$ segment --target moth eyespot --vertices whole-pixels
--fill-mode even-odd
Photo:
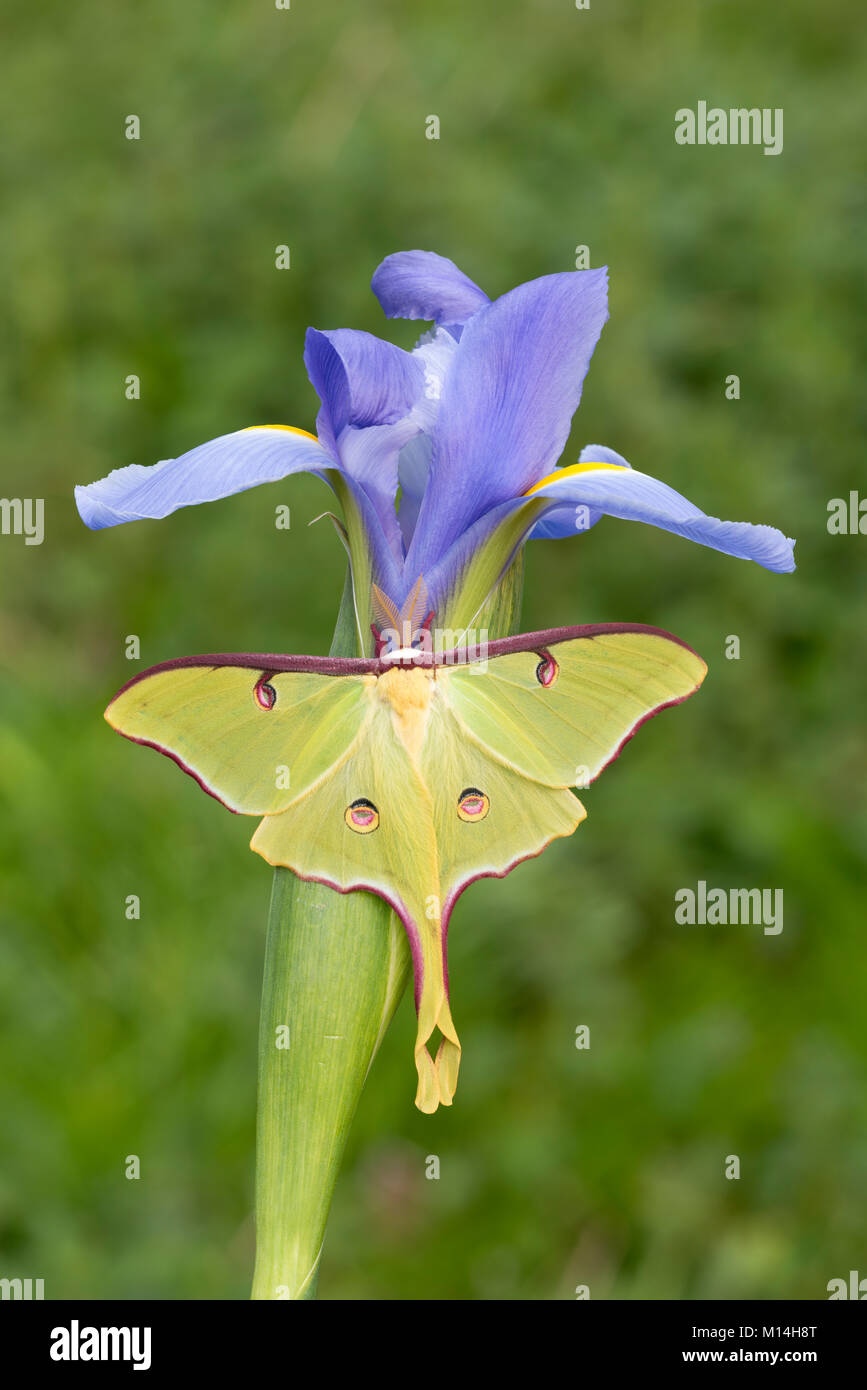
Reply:
[[[258,704],[264,709],[269,710],[273,708],[277,700],[277,694],[276,690],[268,681],[267,677],[263,675],[257,683],[254,689],[254,693]]]
[[[550,653],[544,652],[540,661],[536,668],[536,677],[540,685],[547,688],[555,682],[559,674],[559,665]]]
[[[490,801],[488,796],[478,788],[470,787],[464,789],[459,797],[457,810],[459,818],[468,822],[480,821],[485,818],[490,808]]]
[[[378,810],[372,801],[364,798],[359,798],[349,805],[344,814],[345,822],[349,829],[360,834],[368,834],[378,829],[380,818]]]

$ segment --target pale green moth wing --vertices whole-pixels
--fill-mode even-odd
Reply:
[[[370,710],[364,695],[364,675],[350,675],[340,680],[306,671],[275,673],[267,667],[191,664],[208,658],[189,658],[180,663],[168,663],[134,678],[114,699],[106,711],[107,722],[128,738],[167,753],[205,789],[234,812],[264,814],[280,811],[349,753]],[[242,658],[215,657],[214,661],[238,660]],[[269,657],[249,658],[268,663]]]
[[[438,913],[431,926],[437,928],[438,955],[426,965],[421,989],[418,993],[419,1039],[427,1040],[436,1025],[444,1036],[435,1063],[440,1103],[451,1104],[457,1081],[460,1051],[450,1013],[446,948],[449,919],[458,896],[472,881],[485,876],[503,877],[522,860],[538,855],[555,838],[571,835],[587,812],[570,790],[539,785],[503,764],[467,736],[448,704],[447,690],[454,676],[440,672],[432,685],[429,720],[420,760],[421,774],[432,796],[439,867],[439,897],[427,914]]]
[[[432,683],[430,675],[415,671],[394,671],[371,683],[372,715],[350,757],[280,814],[264,818],[250,844],[271,864],[287,866],[302,877],[323,882],[341,891],[366,888],[387,900],[403,921],[412,951],[419,1018],[415,1054],[418,1075],[417,1106],[428,1113],[436,1109],[440,1099],[437,1066],[425,1047],[436,1026],[442,1035],[441,1049],[461,1050],[449,1012],[444,977],[439,905],[441,892],[431,796],[417,762],[418,747],[413,735],[424,732],[419,717],[427,711],[411,706],[412,686],[419,683],[425,703]]]
[[[350,757],[279,815],[264,818],[250,845],[270,862],[342,890],[367,889],[384,897],[401,917],[412,947],[418,1020],[415,1053],[418,1081],[416,1105],[429,1114],[440,1104],[451,1105],[456,1085],[461,1049],[450,1011],[445,937],[453,903],[466,885],[484,875],[502,876],[523,859],[540,853],[553,837],[571,835],[586,812],[569,790],[542,787],[503,765],[467,736],[447,704],[446,687],[452,675],[428,670],[394,668],[373,682],[373,714]],[[437,1031],[441,1035],[434,1060],[427,1049]]]
[[[412,948],[418,1025],[415,1054],[418,1077],[417,1106],[428,1113],[453,1100],[461,1051],[449,1006],[446,941],[452,907],[465,886],[481,876],[503,876],[556,837],[570,835],[586,814],[568,787],[590,782],[648,716],[691,695],[706,674],[703,661],[677,639],[656,629],[616,626],[558,629],[491,642],[485,663],[467,664],[477,653],[405,654],[397,660],[240,655],[187,658],[144,672],[120,692],[106,714],[122,734],[165,752],[231,809],[264,816],[251,844],[268,861],[343,891],[369,890],[383,897],[402,918]],[[441,1040],[434,1060],[427,1047],[438,1031]]]
[[[529,778],[553,786],[585,786],[595,779],[649,716],[694,694],[706,674],[706,664],[687,645],[657,629],[615,625],[584,629],[585,635],[575,636],[576,629],[553,630],[489,644],[490,657],[484,664],[456,666],[449,678],[449,701],[470,737]],[[511,651],[519,641],[525,649]]]

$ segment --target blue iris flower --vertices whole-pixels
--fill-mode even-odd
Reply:
[[[552,274],[527,282],[493,301],[450,261],[431,252],[413,251],[391,254],[377,269],[371,285],[387,316],[424,320],[432,325],[411,353],[365,332],[308,330],[303,360],[321,402],[315,433],[277,425],[243,428],[151,466],[128,466],[75,491],[82,520],[93,530],[145,518],[163,518],[181,507],[214,500],[305,470],[328,482],[342,503],[362,644],[374,585],[400,609],[422,581],[436,618],[470,624],[524,541],[531,537],[574,537],[606,515],[643,522],[779,572],[794,570],[793,542],[773,527],[713,519],[665,483],[634,469],[612,450],[594,444],[582,450],[578,464],[558,467],[594,348],[607,318],[607,273],[605,268]]]

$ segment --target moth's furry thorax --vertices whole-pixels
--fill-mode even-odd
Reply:
[[[412,758],[416,761],[424,739],[433,687],[433,674],[430,669],[393,667],[377,678],[375,692],[376,698],[390,706],[395,730]]]

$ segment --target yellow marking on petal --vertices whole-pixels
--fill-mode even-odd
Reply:
[[[609,463],[590,461],[557,469],[532,486],[524,495],[529,496],[549,484],[557,482],[561,479],[590,471],[609,470],[627,471],[626,465],[617,465]]]
[[[316,436],[305,430],[280,424],[272,424],[270,425],[260,425],[248,427],[244,427],[241,432],[251,432],[265,430],[281,430],[303,436],[311,439],[318,443],[318,440]]]

